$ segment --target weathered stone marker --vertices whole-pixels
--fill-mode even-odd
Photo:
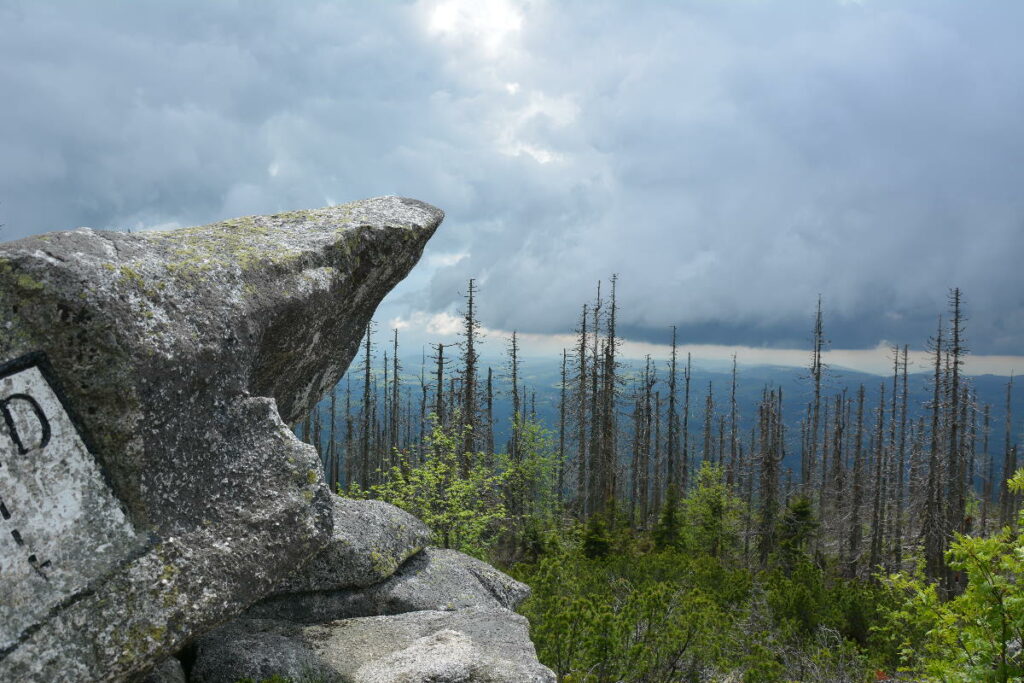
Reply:
[[[415,200],[387,197],[317,210],[239,219],[188,230],[127,234],[77,230],[0,244],[0,681],[118,680],[148,668],[158,659],[262,597],[327,542],[331,531],[331,507],[314,449],[297,441],[288,429],[344,372],[379,301],[413,267],[444,214]]]
[[[15,646],[21,633],[42,620],[53,609],[109,570],[134,543],[135,533],[105,480],[46,375],[43,357],[30,355],[13,361],[0,371],[0,430],[6,438],[0,439],[0,526],[0,581],[5,599],[0,604],[0,649]]]

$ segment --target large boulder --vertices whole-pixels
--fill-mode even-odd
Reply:
[[[328,591],[373,585],[391,576],[406,559],[423,549],[431,538],[431,531],[422,521],[393,505],[378,500],[357,500],[334,496],[332,501],[333,533],[328,544],[300,570],[285,579],[275,590],[282,593]]]
[[[202,227],[167,232],[115,233],[85,229],[49,234],[0,245],[0,606],[0,681],[120,680],[144,671],[189,640],[265,596],[331,538],[332,496],[323,482],[315,450],[298,442],[288,428],[343,374],[379,301],[413,267],[444,214],[415,200],[387,197],[317,210],[237,219]]]
[[[148,674],[137,679],[135,683],[187,683],[185,672],[181,663],[176,657],[168,657],[156,664]]]
[[[281,619],[310,624],[356,617],[388,615],[427,610],[451,610],[474,607],[515,609],[529,594],[529,587],[477,559],[454,550],[428,548],[409,559],[391,578],[366,588],[322,591],[292,594],[277,594],[258,603],[246,612],[246,616],[254,618]]]
[[[258,681],[275,675],[294,680],[340,681],[355,683],[400,682],[411,683],[515,683],[555,681],[553,673],[537,661],[525,618],[503,608],[467,608],[451,611],[419,611],[399,615],[357,618],[304,626],[283,620],[238,619],[200,638],[195,646],[195,659],[190,675],[190,683],[232,683],[246,677]]]

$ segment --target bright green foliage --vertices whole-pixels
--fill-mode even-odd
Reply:
[[[656,548],[663,550],[672,548],[685,549],[693,553],[710,555],[715,558],[731,557],[737,549],[742,518],[742,507],[739,499],[730,494],[724,480],[723,468],[704,463],[697,475],[696,487],[687,497],[681,500],[674,486],[669,488],[666,502],[659,516],[652,535]]]
[[[1024,537],[1019,530],[1024,524],[1023,514],[1016,530],[1008,527],[991,537],[985,538],[957,535],[945,557],[950,568],[966,576],[966,587],[961,594],[943,603],[935,586],[925,581],[920,572],[896,574],[883,579],[894,602],[886,611],[886,620],[876,629],[903,669],[921,673],[936,681],[1015,681],[1024,678],[1024,598],[1020,587],[1024,577]],[[1024,469],[1010,480],[1010,488],[1017,492],[1024,491]]]
[[[592,559],[601,558],[607,556],[611,547],[611,542],[603,516],[599,515],[595,515],[588,520],[585,527],[582,544],[583,553],[588,558]]]
[[[788,570],[794,568],[796,564],[807,559],[807,545],[818,526],[810,499],[804,496],[800,496],[791,500],[777,526],[776,537],[778,546],[777,559],[780,566]]]
[[[683,528],[683,547],[692,553],[709,556],[716,559],[733,558],[738,547],[742,516],[741,501],[730,493],[725,483],[723,468],[704,463],[697,475],[696,487],[683,501],[682,507],[684,523]]]
[[[436,426],[420,453],[395,454],[399,464],[381,477],[385,482],[362,493],[392,502],[423,519],[435,531],[435,543],[512,566],[508,571],[531,586],[534,594],[523,606],[540,659],[566,681],[736,681],[768,683],[795,681],[866,681],[873,667],[893,672],[899,664],[914,680],[1011,680],[1022,675],[1019,647],[1024,631],[1024,607],[1015,589],[1024,572],[1024,539],[1008,528],[992,539],[957,538],[947,562],[966,577],[966,591],[946,604],[919,574],[896,575],[878,583],[845,579],[809,549],[819,526],[811,502],[802,496],[790,499],[771,532],[776,546],[765,569],[744,553],[743,533],[746,510],[725,484],[722,468],[703,464],[686,496],[671,491],[651,533],[636,532],[614,506],[582,523],[572,521],[558,502],[556,483],[559,462],[549,434],[536,425],[520,424],[518,457],[462,452],[463,435]],[[1013,484],[1024,487],[1024,473]]]
[[[661,544],[641,534],[631,536],[610,528],[606,516],[597,516],[565,534],[578,542],[559,545],[534,564],[518,564],[510,570],[533,588],[533,595],[523,606],[540,659],[566,681],[690,681],[723,680],[761,682],[866,680],[868,669],[865,655],[858,644],[873,616],[874,589],[834,577],[811,563],[804,546],[814,520],[802,506],[795,506],[791,528],[793,574],[779,567],[759,573],[743,567],[738,536],[742,518],[742,504],[727,493],[719,468],[703,467],[694,490],[676,504],[671,524],[660,524]],[[673,535],[664,531],[674,525]]]
[[[783,632],[787,634],[802,636],[811,636],[823,621],[835,621],[837,616],[831,612],[832,605],[829,601],[830,596],[822,572],[808,560],[802,559],[789,570],[773,570],[768,574],[769,578],[768,600]]]
[[[501,478],[504,504],[507,514],[504,556],[516,559],[535,559],[542,553],[549,542],[551,533],[558,528],[563,516],[557,493],[557,474],[561,456],[556,451],[550,432],[538,423],[520,419],[517,423],[518,445],[517,457],[513,458],[505,454],[495,454],[492,466]]]
[[[730,620],[726,612],[729,575],[719,574],[718,592],[697,587],[689,579],[703,571],[690,565],[684,554],[662,553],[639,555],[616,553],[603,558],[588,558],[583,552],[575,550],[544,558],[537,566],[515,568],[520,578],[529,582],[534,592],[522,610],[531,620],[533,636],[540,658],[566,680],[591,681],[652,681],[689,680],[716,663],[724,642],[721,626]]]
[[[481,557],[486,557],[490,547],[505,528],[507,516],[503,498],[505,474],[489,466],[485,453],[460,453],[461,435],[436,425],[426,440],[426,453],[422,464],[415,464],[413,454],[399,453],[400,464],[389,471],[382,484],[371,487],[370,496],[393,504],[415,515],[428,525],[434,533],[434,543],[442,547],[456,549]]]
[[[550,431],[538,423],[521,419],[518,423],[518,455],[516,459],[500,453],[496,455],[498,468],[504,471],[504,484],[509,510],[517,512],[520,517],[541,520],[552,525],[560,513],[556,489],[559,458]]]
[[[679,550],[640,552],[617,547],[605,557],[589,557],[577,546],[543,558],[536,565],[518,565],[510,571],[533,587],[533,595],[521,608],[531,623],[531,632],[540,659],[566,681],[673,681],[738,680],[762,682],[866,680],[868,668],[865,656],[856,643],[846,637],[843,604],[850,601],[846,582],[827,582],[819,576],[803,577],[775,586],[781,575],[730,568],[712,557]],[[772,602],[804,584],[812,585],[816,599],[780,604],[780,613]],[[815,624],[809,634],[799,623]],[[867,603],[872,596],[860,594],[859,599]],[[816,614],[803,614],[803,610],[818,610]]]
[[[501,453],[490,456],[481,452],[462,452],[464,435],[436,424],[425,440],[422,462],[418,462],[416,453],[396,453],[399,463],[383,474],[381,483],[364,492],[353,486],[345,493],[353,497],[371,497],[394,504],[423,520],[434,533],[434,544],[488,559],[502,544],[516,546],[506,555],[534,559],[544,552],[561,520],[561,513],[555,489],[559,460],[548,431],[538,424],[523,420],[520,425],[519,457],[515,460]]]
[[[662,550],[680,547],[682,542],[679,503],[679,497],[675,486],[670,486],[667,491],[666,502],[659,515],[652,533],[653,540],[657,549]]]

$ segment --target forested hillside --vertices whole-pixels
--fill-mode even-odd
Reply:
[[[296,430],[320,451],[326,475],[342,495],[380,497],[406,508],[431,525],[438,545],[459,548],[499,563],[535,589],[525,607],[542,660],[566,680],[742,680],[746,681],[907,679],[1006,680],[1023,673],[1020,649],[1024,610],[1017,595],[1019,482],[1014,483],[1022,409],[1011,378],[965,376],[962,369],[967,349],[961,292],[954,289],[929,347],[931,367],[910,369],[907,345],[892,347],[892,375],[883,378],[824,365],[826,317],[819,303],[810,325],[807,369],[765,367],[702,368],[678,352],[677,331],[670,329],[668,358],[622,359],[614,278],[581,308],[573,327],[577,342],[557,359],[524,361],[516,333],[504,341],[506,356],[498,366],[481,362],[481,316],[475,282],[468,283],[460,343],[432,345],[430,356],[411,362],[396,331],[367,330],[361,357],[338,386]]]

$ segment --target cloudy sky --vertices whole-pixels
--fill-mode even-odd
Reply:
[[[0,221],[5,239],[82,225],[111,229],[182,226],[388,194],[416,197],[445,209],[448,218],[414,273],[378,311],[383,328],[400,324],[413,341],[444,335],[469,277],[479,280],[481,312],[494,337],[514,328],[556,347],[600,279],[618,272],[621,330],[637,344],[666,342],[670,324],[680,325],[680,338],[707,350],[741,345],[748,360],[783,358],[786,349],[806,348],[816,297],[823,296],[828,334],[836,349],[869,350],[891,341],[923,348],[951,286],[964,290],[971,350],[979,355],[1020,356],[1024,347],[1024,3],[1005,1],[779,1],[423,0],[416,2],[55,2],[0,0]],[[1003,372],[1018,361],[1003,358],[989,368]]]

